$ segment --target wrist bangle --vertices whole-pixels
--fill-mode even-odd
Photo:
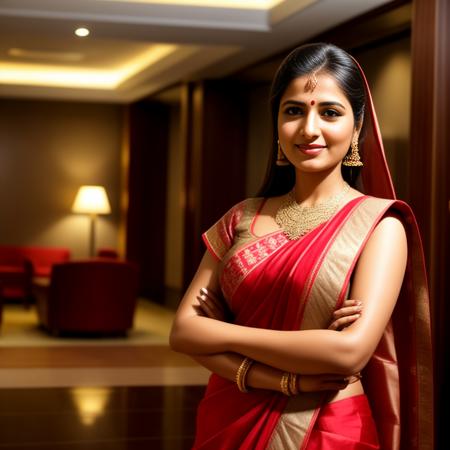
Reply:
[[[290,373],[289,376],[289,390],[292,396],[297,395],[299,394],[298,381],[298,374]]]
[[[246,385],[246,380],[247,374],[254,361],[247,357],[242,361],[242,362],[237,370],[235,380],[238,388],[241,392],[246,393],[248,392],[248,389]]]
[[[289,389],[289,379],[290,375],[289,372],[284,372],[281,378],[280,383],[281,392],[286,395],[291,397],[291,393]]]

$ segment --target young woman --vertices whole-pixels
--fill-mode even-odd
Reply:
[[[345,51],[329,44],[309,44],[293,50],[282,63],[272,84],[271,103],[275,139],[268,175],[260,197],[247,199],[236,205],[202,236],[208,249],[180,305],[171,332],[171,348],[187,354],[213,372],[198,410],[195,449],[432,449],[432,369],[428,296],[420,237],[412,211],[404,202],[396,200],[384,153],[370,93],[359,65]]]

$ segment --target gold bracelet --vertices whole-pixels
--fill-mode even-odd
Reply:
[[[292,396],[297,395],[299,394],[298,381],[298,374],[290,373],[289,376],[289,389],[290,393]]]
[[[290,375],[289,372],[284,372],[281,378],[280,382],[280,386],[282,393],[288,396],[292,396],[291,395],[289,388],[289,379]]]
[[[245,357],[238,369],[236,373],[236,375],[235,380],[238,388],[241,392],[246,393],[248,392],[248,389],[246,385],[246,380],[247,374],[254,361],[247,357]]]

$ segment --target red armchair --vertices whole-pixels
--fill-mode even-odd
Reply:
[[[40,324],[53,334],[72,333],[105,334],[124,334],[132,327],[138,289],[138,268],[132,263],[118,260],[96,259],[81,261],[73,261],[54,265],[49,283],[38,279],[34,279],[34,287]]]
[[[32,276],[50,276],[51,268],[53,264],[69,260],[70,256],[70,251],[66,248],[42,247],[8,246],[2,245],[0,248],[0,282],[3,286],[1,293],[2,298],[22,298],[27,302],[31,294],[31,280]]]

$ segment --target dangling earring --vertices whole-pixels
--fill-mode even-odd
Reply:
[[[351,145],[351,152],[345,156],[342,163],[344,166],[351,167],[362,167],[363,163],[360,158],[358,146],[358,139],[359,138],[355,137],[352,142]]]
[[[278,147],[277,154],[276,165],[279,166],[287,166],[290,164],[283,152],[281,148],[281,146],[279,140],[277,140]]]

